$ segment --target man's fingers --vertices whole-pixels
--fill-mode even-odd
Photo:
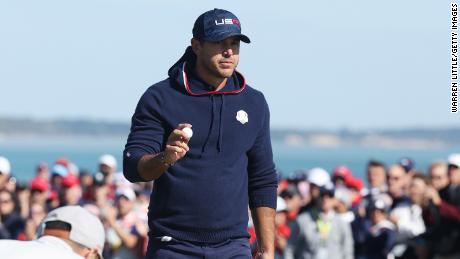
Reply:
[[[174,141],[172,144],[172,145],[180,147],[187,151],[189,151],[189,147],[188,146],[185,142],[181,141]]]
[[[172,145],[167,145],[166,148],[173,151],[177,153],[185,153],[188,151],[183,148],[178,146]]]
[[[182,129],[187,127],[190,128],[192,127],[192,125],[188,123],[180,123],[182,124],[177,124],[179,125],[175,128],[181,130],[182,130]]]

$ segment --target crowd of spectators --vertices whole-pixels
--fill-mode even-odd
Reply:
[[[281,178],[278,187],[278,202],[276,218],[277,235],[275,244],[277,258],[289,259],[294,258],[356,258],[360,259],[387,258],[435,258],[439,259],[460,258],[460,154],[452,154],[444,161],[434,161],[425,172],[416,168],[413,160],[406,157],[387,167],[384,163],[374,160],[369,161],[366,168],[367,188],[363,180],[354,176],[347,166],[338,166],[329,173],[325,169],[319,168],[298,172],[287,178]],[[254,230],[250,228],[252,246],[256,247]]]
[[[276,232],[275,245],[277,258],[316,258],[370,258],[460,258],[460,154],[452,154],[444,161],[434,161],[425,172],[420,168],[416,168],[413,160],[404,158],[389,166],[375,160],[369,161],[366,168],[366,182],[356,176],[344,165],[338,166],[329,172],[321,167],[296,172],[288,177],[280,176],[276,214]],[[0,156],[0,239],[36,240],[36,231],[48,211],[66,205],[81,205],[102,219],[106,232],[106,243],[103,254],[105,259],[118,258],[143,258],[148,240],[147,216],[149,199],[153,186],[152,182],[134,184],[127,181],[121,172],[117,172],[117,161],[112,155],[102,155],[99,160],[97,173],[81,170],[67,158],[58,158],[54,164],[38,163],[35,175],[27,184],[16,180],[11,174],[11,165],[6,158]],[[248,225],[249,241],[254,250],[257,246],[254,228],[250,219]]]
[[[61,157],[51,166],[41,162],[36,168],[36,176],[25,184],[15,180],[11,175],[11,165],[6,158],[0,156],[0,239],[32,240],[36,238],[36,230],[48,211],[58,207],[69,205],[80,205],[99,217],[102,221],[106,230],[106,242],[103,254],[106,259],[120,259],[143,258],[146,249],[148,228],[147,223],[147,214],[149,197],[152,189],[152,183],[145,183],[133,184],[127,181],[121,172],[117,172],[117,161],[112,155],[102,155],[99,160],[99,169],[97,173],[91,173],[87,171],[79,171],[78,167],[69,160]]]

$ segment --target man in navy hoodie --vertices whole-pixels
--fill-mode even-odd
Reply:
[[[251,258],[247,230],[249,205],[257,234],[259,258],[274,258],[275,217],[277,180],[271,146],[269,124],[269,110],[263,94],[247,85],[243,76],[234,69],[238,66],[240,42],[250,43],[249,38],[241,33],[241,26],[237,17],[227,10],[214,9],[199,16],[194,25],[192,42],[183,55],[168,71],[168,78],[148,88],[141,98],[133,115],[131,129],[124,152],[124,175],[130,182],[141,182],[155,180],[148,213],[150,231],[147,258]],[[188,139],[181,129],[193,127],[193,138]]]

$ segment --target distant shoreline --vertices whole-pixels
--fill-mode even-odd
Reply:
[[[295,146],[302,145],[331,148],[347,146],[388,148],[392,149],[401,147],[415,149],[436,149],[454,147],[460,146],[460,126],[458,127],[434,128],[420,127],[414,127],[403,129],[365,130],[326,130],[308,129],[304,130],[282,129],[272,128],[271,134],[272,140]],[[31,141],[48,139],[54,141],[63,141],[71,139],[97,139],[101,141],[105,139],[112,140],[121,139],[125,140],[128,135],[130,125],[126,123],[108,122],[92,120],[38,120],[23,118],[4,118],[0,117],[0,143],[7,141]]]

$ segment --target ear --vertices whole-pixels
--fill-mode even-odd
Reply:
[[[192,37],[191,42],[192,49],[195,54],[195,55],[199,56],[200,51],[201,49],[201,45],[200,41],[194,38],[193,39]]]

